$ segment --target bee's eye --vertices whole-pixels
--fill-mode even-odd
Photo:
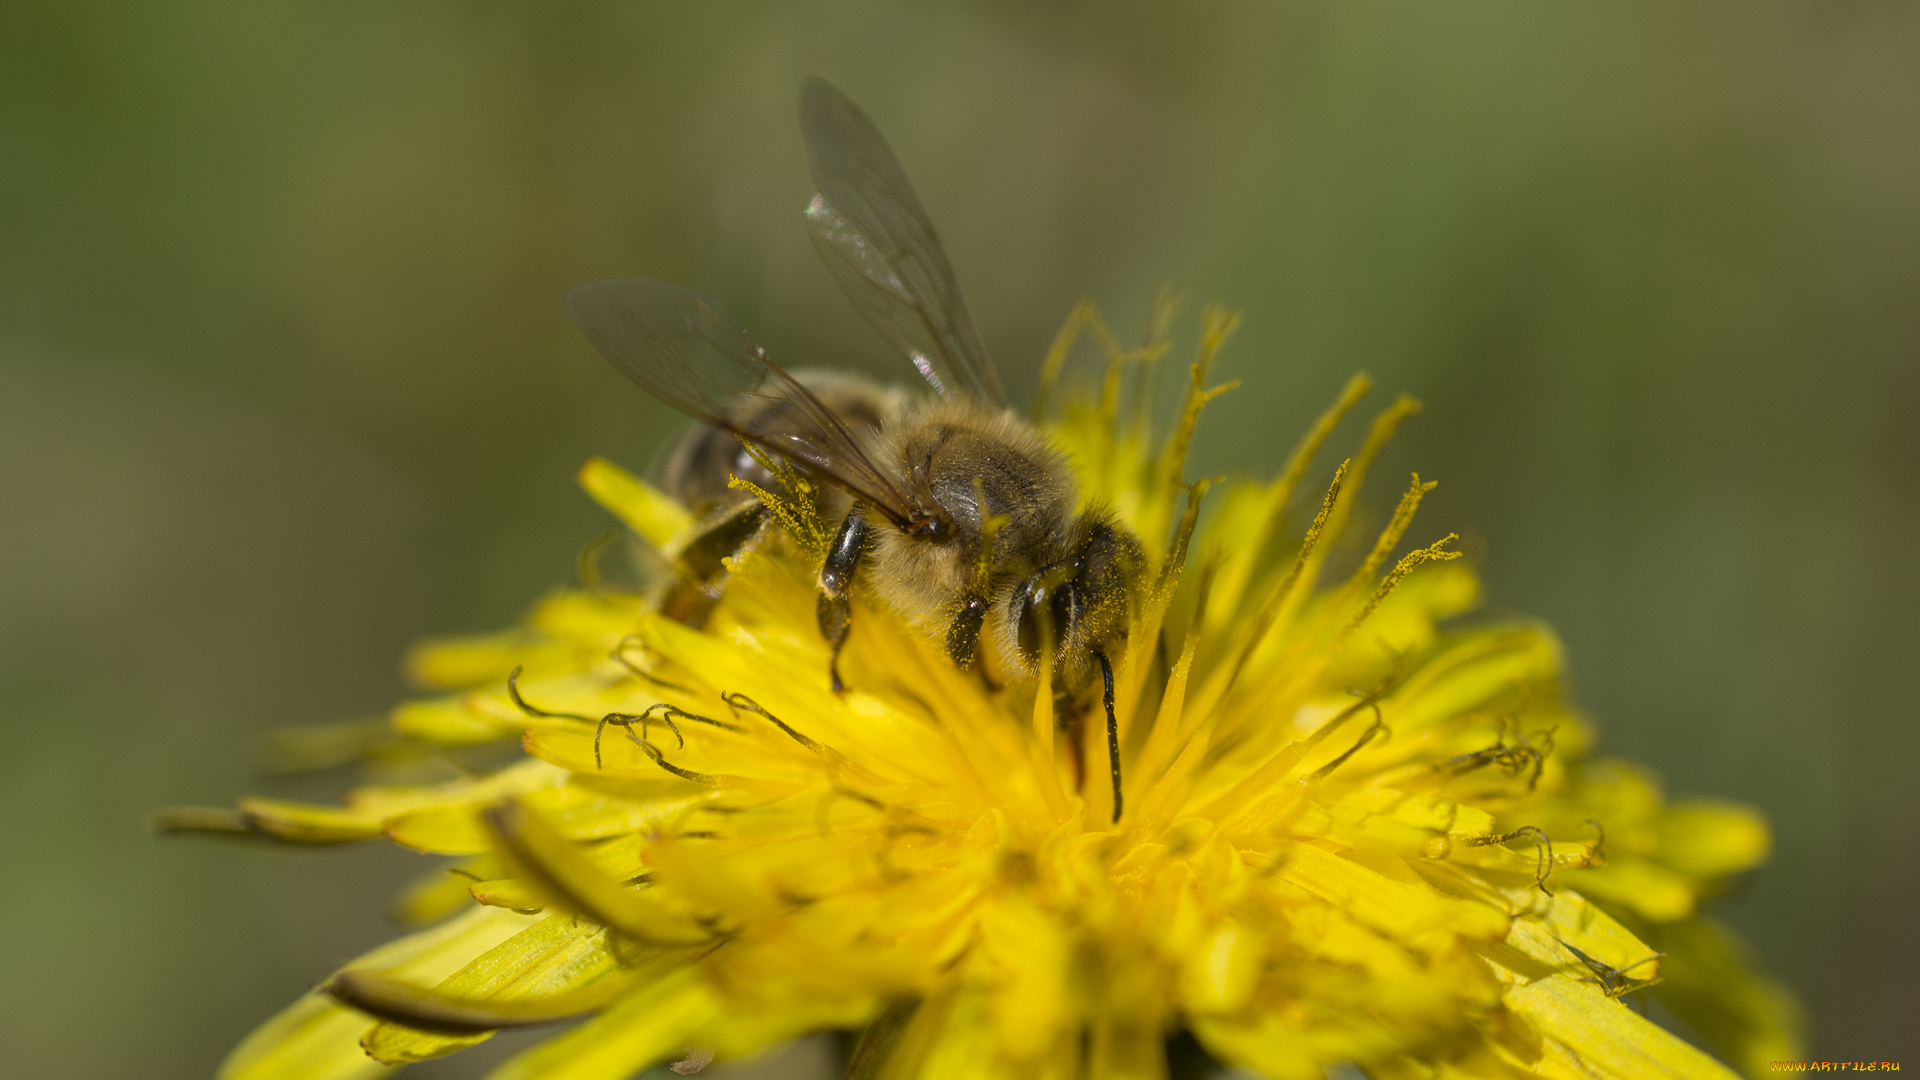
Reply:
[[[950,538],[951,530],[947,521],[938,514],[928,514],[910,522],[907,530],[909,537],[941,543]]]

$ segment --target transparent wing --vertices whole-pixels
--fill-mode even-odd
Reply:
[[[565,293],[564,305],[575,324],[614,367],[659,398],[692,417],[725,430],[814,471],[867,502],[902,527],[915,516],[896,486],[860,447],[846,425],[811,392],[768,359],[764,351],[713,297],[692,289],[648,279],[614,279],[578,285]],[[780,409],[739,409],[743,398],[759,398],[786,406]],[[764,421],[771,416],[781,417],[777,427]]]
[[[839,90],[823,80],[810,77],[802,88],[802,133],[817,194],[807,211],[809,232],[820,255],[857,308],[884,339],[903,352],[941,393],[970,393],[994,406],[1005,407],[1003,392],[938,237],[901,164],[871,120]]]

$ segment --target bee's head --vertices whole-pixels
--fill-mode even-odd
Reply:
[[[1074,521],[1068,532],[1079,536],[1071,556],[1039,568],[1013,586],[1007,595],[1001,641],[1006,660],[1033,672],[1051,655],[1061,677],[1073,678],[1085,672],[1093,650],[1112,652],[1127,636],[1146,563],[1138,542],[1102,512],[1087,512]]]
[[[904,530],[908,536],[915,539],[943,543],[953,535],[953,526],[951,520],[944,514],[937,511],[918,510],[907,520]]]
[[[1030,577],[1017,587],[1011,599],[1009,612],[1022,658],[1030,665],[1039,663],[1043,654],[1057,651],[1063,638],[1072,637],[1077,629],[1082,606],[1075,583],[1080,567],[1075,563],[1063,563]]]

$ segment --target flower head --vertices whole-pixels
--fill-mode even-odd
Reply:
[[[1164,353],[1168,309],[1157,310],[1145,348],[1123,351],[1083,305],[1043,367],[1050,385],[1079,331],[1109,343],[1105,390],[1047,425],[1089,493],[1141,538],[1151,566],[1112,679],[1121,780],[1110,784],[1101,686],[992,685],[954,665],[909,616],[857,594],[841,694],[829,689],[807,528],[791,527],[734,557],[721,601],[700,627],[668,620],[643,595],[592,587],[549,595],[513,632],[426,644],[411,657],[415,677],[454,692],[396,708],[391,731],[403,746],[447,749],[519,737],[526,756],[500,770],[429,784],[361,788],[336,808],[251,799],[229,812],[176,812],[167,822],[315,844],[378,838],[459,860],[403,899],[409,916],[438,924],[367,955],[260,1029],[229,1058],[225,1077],[334,1076],[451,1052],[504,1028],[588,1018],[504,1065],[498,1077],[619,1077],[672,1058],[686,1071],[820,1029],[857,1030],[849,1076],[1165,1077],[1168,1039],[1185,1031],[1211,1058],[1276,1078],[1313,1077],[1344,1061],[1376,1077],[1725,1075],[1725,1068],[1623,1003],[1648,986],[1736,1064],[1791,1056],[1791,1002],[1744,967],[1737,941],[1697,913],[1698,902],[1765,857],[1766,825],[1739,805],[1666,803],[1645,771],[1588,757],[1590,726],[1561,699],[1557,642],[1536,623],[1452,624],[1477,598],[1476,578],[1444,539],[1398,553],[1428,483],[1415,476],[1370,544],[1346,544],[1376,452],[1417,406],[1404,397],[1375,418],[1359,449],[1318,492],[1304,489],[1322,445],[1368,387],[1356,377],[1272,482],[1228,485],[1201,530],[1202,503],[1219,482],[1183,483],[1184,452],[1207,399],[1207,366],[1238,318],[1209,307],[1179,420],[1163,442],[1120,414],[1126,376]],[[596,459],[581,472],[585,488],[647,543],[670,556],[696,526],[688,511],[618,467]],[[785,521],[805,519],[804,483],[791,476],[788,491],[765,494]]]

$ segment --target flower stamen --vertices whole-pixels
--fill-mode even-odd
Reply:
[[[1552,842],[1545,832],[1536,826],[1525,825],[1505,834],[1466,838],[1465,844],[1469,847],[1477,847],[1501,845],[1523,837],[1531,838],[1536,846],[1538,866],[1534,885],[1548,895],[1553,895],[1545,883],[1553,868]]]
[[[1586,866],[1604,865],[1604,847],[1606,836],[1604,825],[1597,820],[1589,818],[1583,823],[1592,825],[1595,829],[1597,834],[1596,838],[1591,844],[1586,855]]]
[[[648,645],[640,634],[628,634],[620,640],[608,654],[610,659],[624,667],[635,677],[665,689],[691,694],[693,691],[686,687],[661,679],[636,664],[625,655],[631,649],[648,650]]]
[[[1596,976],[1588,981],[1596,983],[1607,997],[1617,999],[1624,995],[1648,988],[1662,981],[1664,977],[1656,974],[1652,979],[1641,979],[1628,976],[1627,972],[1665,957],[1666,953],[1656,952],[1623,968],[1616,968],[1596,959],[1563,940],[1555,939]]]
[[[708,786],[719,786],[720,782],[718,777],[681,768],[666,761],[662,752],[651,744],[641,740],[636,740],[641,750],[647,754],[655,764],[675,776]]]
[[[1348,413],[1372,389],[1372,379],[1363,373],[1350,378],[1335,403],[1319,416],[1313,426],[1295,447],[1280,475],[1269,485],[1258,521],[1239,556],[1228,563],[1222,573],[1222,588],[1225,595],[1237,598],[1248,585],[1253,571],[1272,539],[1299,483],[1314,459]],[[1215,618],[1223,618],[1235,612],[1223,604]]]
[[[1503,715],[1494,746],[1464,754],[1432,765],[1433,772],[1449,772],[1456,777],[1492,764],[1499,764],[1511,777],[1530,767],[1532,771],[1527,788],[1529,793],[1535,791],[1547,760],[1553,750],[1556,727],[1537,729],[1529,736],[1520,734],[1518,716],[1509,714]],[[1506,740],[1510,725],[1516,742],[1509,744]]]
[[[591,724],[597,722],[591,717],[581,714],[547,710],[529,703],[522,695],[516,683],[525,669],[521,666],[515,666],[508,676],[506,682],[509,697],[521,711],[531,717],[557,719],[569,719]]]
[[[1445,545],[1457,540],[1457,534],[1450,534],[1424,548],[1416,549],[1403,556],[1381,581],[1370,598],[1354,616],[1336,639],[1335,648],[1342,644],[1380,605],[1414,569],[1427,562],[1444,562],[1460,558],[1463,553],[1444,550]]]
[[[584,591],[590,596],[599,596],[609,591],[599,566],[600,558],[607,548],[619,539],[619,531],[609,528],[599,534],[581,549],[578,558],[578,572]]]
[[[1251,656],[1265,640],[1306,569],[1340,496],[1351,460],[1337,467],[1324,496],[1322,505],[1302,540],[1300,548],[1287,574],[1271,591],[1242,642],[1220,691],[1210,696],[1209,706],[1232,690]]]
[[[1376,734],[1384,735],[1387,739],[1391,739],[1391,730],[1384,722],[1377,701],[1371,701],[1367,703],[1374,713],[1374,720],[1351,747],[1330,762],[1304,777],[1304,783],[1316,783],[1324,779],[1368,744]]]

